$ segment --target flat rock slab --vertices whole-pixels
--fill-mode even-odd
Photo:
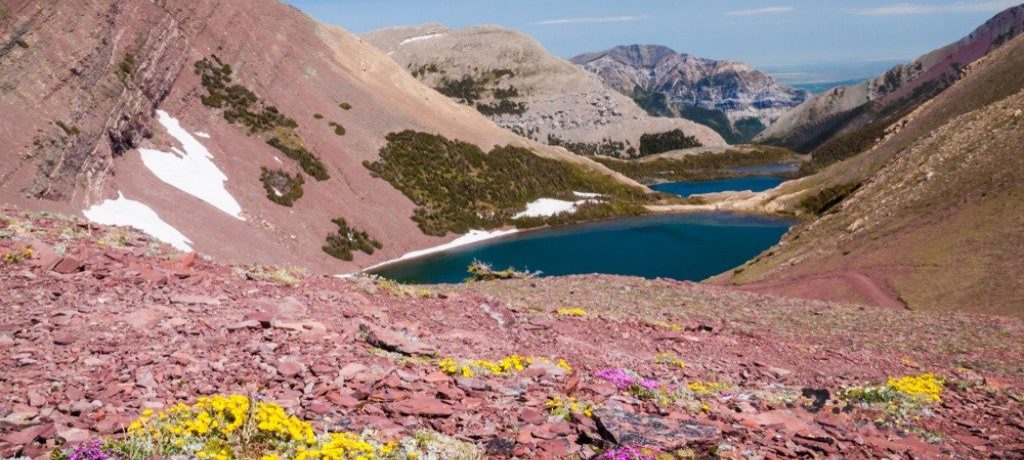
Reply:
[[[360,325],[359,329],[363,336],[366,342],[378,348],[411,356],[426,356],[431,357],[436,355],[436,350],[432,347],[413,337],[409,337],[394,330],[382,328],[372,324],[365,323]]]
[[[635,444],[656,447],[669,451],[696,445],[706,445],[715,443],[721,438],[721,432],[715,427],[703,424],[693,419],[676,420],[626,412],[620,410],[598,409],[594,414],[600,433],[607,440],[617,445]]]

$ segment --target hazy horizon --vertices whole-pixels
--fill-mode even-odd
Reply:
[[[1003,0],[948,1],[911,3],[881,0],[860,1],[855,4],[833,0],[752,1],[650,0],[625,5],[608,0],[546,2],[523,0],[513,3],[496,0],[452,0],[448,1],[412,0],[285,0],[318,19],[360,33],[386,27],[439,22],[453,28],[493,23],[518,30],[536,38],[551,52],[564,58],[626,44],[659,44],[700,57],[740,60],[776,74],[794,73],[793,69],[818,67],[828,79],[858,78],[873,75],[897,62],[903,62],[961,38],[1000,11],[1019,2]],[[807,75],[808,81],[824,77]]]

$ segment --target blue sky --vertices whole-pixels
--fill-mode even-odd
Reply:
[[[776,1],[742,0],[514,0],[285,0],[322,21],[337,24],[357,33],[390,26],[442,22],[453,28],[479,24],[497,24],[518,29],[540,40],[553,53],[565,58],[622,44],[643,43],[660,44],[701,57],[741,60],[780,72],[825,63],[842,63],[855,68],[887,67],[892,61],[909,59],[962,37],[996,13],[1019,2],[1011,0],[939,0],[908,2],[893,0],[780,0]]]

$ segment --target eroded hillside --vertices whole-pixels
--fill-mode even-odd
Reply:
[[[747,200],[764,209],[790,209],[821,216],[789,233],[778,246],[721,280],[753,290],[828,299],[847,299],[902,308],[975,311],[1023,316],[1024,287],[1016,275],[1024,258],[1022,196],[1024,192],[1024,163],[1020,160],[1024,138],[1024,78],[1018,68],[1024,60],[1024,39],[1017,38],[971,68],[963,79],[887,130],[885,138],[871,149],[822,171]]]
[[[191,248],[232,261],[303,264],[317,270],[348,271],[454,238],[424,235],[412,218],[418,204],[387,182],[373,176],[363,163],[375,161],[388,133],[412,130],[438,134],[485,148],[510,146],[635,187],[633,182],[577,155],[511,134],[476,112],[424,86],[389,58],[338,27],[325,25],[278,1],[100,1],[83,3],[26,0],[5,3],[0,28],[0,197],[28,208],[87,214],[98,221],[139,226],[182,248]],[[523,196],[507,206],[524,206],[535,197]]]

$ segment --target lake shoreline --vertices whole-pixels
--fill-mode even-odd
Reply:
[[[686,212],[652,213],[641,216],[623,217],[576,223],[562,226],[547,226],[509,232],[467,244],[437,249],[412,257],[385,262],[358,272],[367,275],[381,275],[429,263],[430,260],[462,257],[469,252],[478,251],[483,248],[493,248],[509,244],[527,244],[536,240],[565,238],[598,233],[645,231],[662,227],[683,226],[712,226],[717,228],[762,229],[774,228],[781,229],[778,238],[799,221],[789,216],[769,215],[744,212],[720,211],[701,212],[685,211]],[[411,284],[441,284],[456,281],[434,281],[428,282],[410,281]],[[679,242],[685,247],[686,241],[665,241],[669,250]],[[505,263],[496,263],[492,260],[480,260],[504,269]],[[509,266],[519,269],[527,268],[533,270],[540,267],[524,267],[513,264]],[[629,254],[628,257],[640,257],[640,254]],[[738,266],[749,258],[735,262]],[[755,256],[763,247],[749,256]],[[599,270],[592,273],[607,273]],[[473,260],[467,260],[466,266]],[[459,269],[465,269],[460,263]],[[574,273],[556,273],[560,275]],[[777,239],[775,234],[771,239]]]

